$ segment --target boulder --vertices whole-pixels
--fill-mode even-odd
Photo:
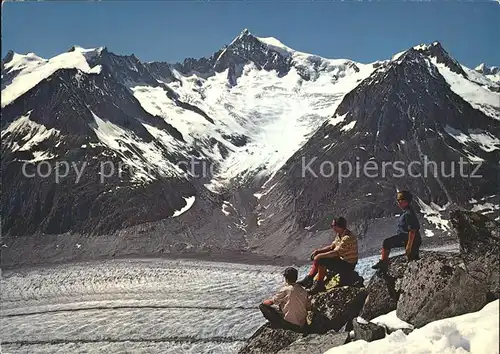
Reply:
[[[356,320],[353,320],[354,340],[364,340],[368,342],[385,338],[386,333],[386,329],[383,327],[374,323],[369,322],[367,323],[361,323]]]
[[[239,350],[238,354],[270,354],[277,353],[282,349],[304,336],[304,334],[289,330],[281,329],[274,329],[270,327],[269,322],[261,327],[248,339],[246,345]]]
[[[399,295],[395,289],[396,281],[402,277],[406,268],[407,264],[405,256],[397,256],[390,259],[390,267],[387,273],[385,274],[378,272],[371,278],[367,286],[367,297],[360,315],[364,319],[368,321],[372,319],[390,312],[396,310]]]
[[[467,267],[471,273],[482,274],[487,278],[485,280],[488,286],[487,298],[489,302],[499,298],[499,271],[500,263],[499,259],[500,245],[500,224],[484,215],[478,213],[459,210],[455,210],[450,213],[450,220],[459,243],[461,252]]]
[[[494,253],[497,257],[500,250],[500,224],[494,220],[486,216],[479,213],[460,210],[455,210],[450,213],[450,220],[454,230],[454,233],[459,241],[461,253],[470,257],[474,256],[479,257],[483,257]]]
[[[309,324],[309,332],[314,333],[325,333],[331,330],[338,331],[345,325],[353,319],[357,317],[363,306],[366,296],[366,292],[365,288],[344,286],[333,289],[327,292],[321,293],[314,296],[311,302],[313,310],[309,314],[308,322]]]
[[[306,353],[311,354],[322,354],[334,347],[337,347],[345,344],[348,340],[348,333],[336,333],[335,331],[331,331],[325,334],[311,334],[305,337],[299,339],[287,347],[279,351],[278,354],[302,354]]]
[[[366,288],[367,292],[367,297],[365,303],[359,316],[368,321],[372,320],[372,319],[390,312],[396,310],[400,294],[396,289],[396,284],[404,275],[408,264],[409,264],[405,255],[401,255],[390,258],[390,265],[387,273],[385,274],[379,271],[378,270],[370,280]],[[439,253],[432,251],[421,251],[420,254],[421,259],[432,257]]]
[[[437,253],[431,256],[409,263],[402,279],[396,285],[396,291],[400,292],[397,308],[397,317],[406,322],[410,323],[416,327],[421,327],[433,321],[477,311],[486,306],[488,289],[484,275],[468,272],[463,259],[459,255]]]

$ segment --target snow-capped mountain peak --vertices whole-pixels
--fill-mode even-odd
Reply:
[[[93,66],[89,65],[88,58],[95,54],[95,50],[79,49],[75,50],[60,54],[52,58],[48,59],[41,58],[33,53],[29,53],[25,55],[14,53],[10,56],[10,61],[2,64],[2,88],[1,107],[3,108],[34,87],[43,80],[48,78],[57,71],[63,69],[77,69],[85,73],[92,74],[98,74],[102,71],[99,65]]]
[[[442,64],[448,67],[452,71],[466,78],[467,76],[462,67],[443,47],[440,42],[436,41],[429,45],[420,45],[412,48],[429,57],[435,58],[437,62]]]
[[[493,82],[499,84],[500,86],[500,67],[496,66],[488,66],[484,64],[486,63],[482,63],[473,70],[485,76]]]

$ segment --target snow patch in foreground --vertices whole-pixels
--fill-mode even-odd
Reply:
[[[195,201],[195,196],[190,196],[192,197],[185,198],[183,197],[186,203],[186,207],[185,205],[182,209],[174,211],[173,217],[176,217],[184,213],[191,208]]]
[[[433,322],[406,335],[400,329],[381,340],[375,341],[370,343],[362,340],[352,342],[348,344],[328,350],[325,354],[356,354],[369,353],[414,354],[418,353],[454,354],[470,353],[477,354],[498,354],[499,330],[499,299],[488,304],[480,311]]]
[[[395,310],[391,312],[380,316],[375,318],[370,321],[371,322],[387,328],[391,331],[395,331],[399,329],[414,329],[414,326],[402,320],[397,317],[396,310]]]

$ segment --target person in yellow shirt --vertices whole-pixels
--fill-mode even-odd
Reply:
[[[297,283],[309,290],[309,294],[312,295],[325,290],[324,278],[328,269],[341,276],[354,270],[358,261],[358,249],[357,238],[347,227],[347,222],[345,218],[341,217],[337,217],[333,221],[331,225],[336,234],[334,242],[326,247],[314,250],[311,256],[313,263],[311,268],[307,276]]]

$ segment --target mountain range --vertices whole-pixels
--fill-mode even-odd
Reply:
[[[2,264],[7,265],[104,257],[201,254],[249,253],[270,257],[306,258],[311,249],[331,240],[330,221],[334,215],[344,215],[360,239],[360,251],[366,255],[380,249],[381,239],[392,234],[399,211],[394,200],[396,190],[411,189],[423,227],[424,245],[446,242],[451,239],[448,212],[457,207],[481,212],[498,220],[499,201],[498,190],[500,135],[500,73],[497,67],[477,66],[474,70],[460,64],[437,42],[417,45],[386,59],[364,64],[347,59],[328,59],[291,49],[273,37],[260,38],[245,30],[209,58],[189,58],[180,63],[142,62],[134,55],[116,55],[104,47],[89,49],[76,46],[50,59],[10,51],[1,63],[2,87]],[[437,163],[426,176],[366,175],[339,177],[339,173],[317,173],[342,162],[346,167],[371,163],[378,166],[399,160],[404,167],[414,163],[414,172],[422,172],[425,160]],[[467,161],[468,176],[447,176],[459,161]],[[471,171],[483,177],[472,179]]]

